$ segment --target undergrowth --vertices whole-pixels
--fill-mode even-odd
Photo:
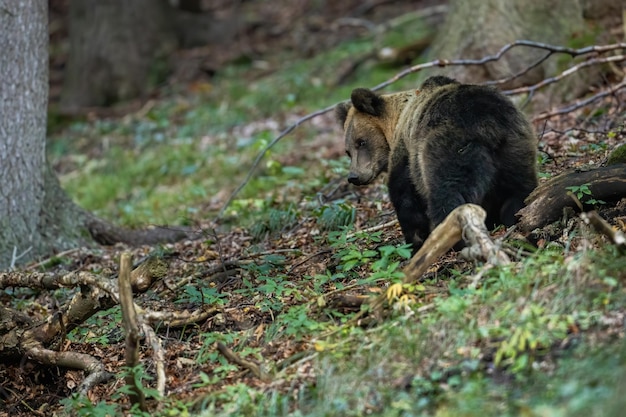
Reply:
[[[611,246],[598,250],[585,250],[563,257],[557,249],[537,252],[517,265],[474,272],[483,275],[478,286],[472,286],[472,276],[447,277],[443,289],[428,297],[425,289],[435,283],[429,282],[412,290],[412,301],[393,309],[392,317],[366,329],[338,324],[331,336],[326,338],[311,322],[306,333],[317,339],[316,367],[318,376],[313,383],[297,388],[298,396],[246,391],[244,402],[240,394],[224,402],[208,402],[206,416],[221,410],[223,415],[276,416],[355,416],[370,415],[393,416],[429,415],[446,416],[513,416],[522,415],[563,416],[616,416],[623,401],[626,348],[617,336],[607,336],[611,340],[604,351],[596,350],[597,338],[603,333],[605,315],[620,314],[625,298],[619,284],[625,279],[626,260]],[[320,324],[320,329],[329,329],[328,324]]]
[[[190,310],[206,305],[224,307],[230,298],[246,300],[241,306],[269,317],[261,337],[245,331],[183,329],[176,337],[181,344],[194,340],[201,348],[180,354],[197,372],[192,388],[204,394],[191,402],[172,395],[161,399],[148,387],[146,393],[158,410],[150,415],[295,416],[618,416],[623,408],[626,349],[606,320],[623,318],[626,259],[611,246],[579,244],[575,250],[558,246],[541,249],[506,267],[450,269],[427,277],[423,282],[402,286],[402,265],[411,254],[407,246],[388,243],[380,233],[355,233],[356,209],[348,197],[322,202],[320,191],[345,174],[346,160],[323,159],[324,149],[341,138],[333,120],[316,124],[305,124],[269,152],[257,173],[225,213],[227,222],[245,229],[256,247],[280,238],[306,222],[329,260],[321,272],[299,276],[296,282],[284,255],[259,251],[241,267],[241,283],[228,295],[218,290],[215,283],[191,282],[183,286],[175,303]],[[249,67],[228,67],[201,93],[187,97],[173,91],[170,97],[123,119],[76,123],[51,137],[48,150],[64,186],[83,207],[125,225],[166,224],[191,224],[213,218],[231,191],[243,180],[254,158],[294,117],[345,99],[354,85],[333,86],[335,63],[370,50],[371,42],[356,40],[307,60],[287,60],[273,75],[251,81],[245,77]],[[369,322],[351,323],[354,312],[333,308],[334,296],[350,292],[360,296],[377,295],[391,287],[403,290],[390,295],[388,310],[366,314]],[[218,341],[233,346],[238,356],[260,363],[276,382],[261,388],[241,382],[227,384],[238,370],[214,349]],[[122,340],[116,322],[106,319],[121,315],[117,308],[90,318],[91,329],[73,331],[68,340],[105,345]],[[69,414],[84,416],[121,414],[129,411],[111,401],[92,404],[87,397],[72,397],[63,402]],[[264,360],[261,347],[247,345],[255,337],[263,343],[307,345],[293,363],[278,364]],[[354,74],[359,85],[372,86],[397,72],[392,68],[367,67]],[[584,185],[570,191],[591,198]],[[411,78],[394,85],[394,89],[409,88]],[[296,255],[303,255],[295,243],[287,250]],[[308,376],[296,376],[304,368]]]

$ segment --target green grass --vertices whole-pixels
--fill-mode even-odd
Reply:
[[[213,199],[222,201],[243,179],[259,151],[289,124],[283,115],[308,113],[348,98],[353,87],[374,85],[394,74],[392,69],[367,65],[357,71],[354,84],[335,86],[337,65],[346,60],[351,60],[371,50],[371,40],[363,39],[345,43],[305,61],[285,55],[276,71],[269,76],[250,80],[250,65],[233,65],[222,70],[207,88],[208,92],[182,96],[175,93],[152,106],[149,111],[117,120],[98,120],[91,122],[77,122],[51,136],[48,147],[50,158],[54,164],[71,164],[71,169],[61,175],[62,185],[80,205],[104,217],[129,226],[148,224],[182,224],[214,216],[217,208],[207,202]],[[258,203],[248,199],[262,200],[263,209],[272,207],[275,200],[281,201],[287,196],[293,202],[314,191],[328,179],[323,175],[310,176],[279,163],[281,155],[301,153],[299,144],[309,142],[320,133],[314,125],[306,124],[278,144],[263,161],[260,170],[239,196],[242,200],[231,214],[246,217],[259,211]],[[421,32],[406,24],[388,35],[390,45],[401,43],[408,36],[420,36]],[[325,163],[320,164],[318,160],[299,167],[308,171],[325,170]],[[395,87],[400,90],[412,82],[405,79]],[[258,125],[247,132],[242,127],[254,122]]]

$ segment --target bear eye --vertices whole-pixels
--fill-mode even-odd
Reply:
[[[356,147],[359,148],[364,147],[366,143],[364,139],[358,139],[356,142]]]

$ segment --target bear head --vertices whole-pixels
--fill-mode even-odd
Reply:
[[[351,93],[351,103],[347,102],[341,103],[335,108],[335,115],[345,130],[345,145],[346,153],[351,159],[348,181],[355,185],[366,185],[371,183],[383,172],[387,171],[390,151],[390,146],[383,130],[384,123],[387,116],[385,99],[368,89],[358,88]]]

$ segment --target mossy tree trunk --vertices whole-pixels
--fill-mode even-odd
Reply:
[[[111,105],[118,101],[136,98],[146,93],[151,85],[163,78],[168,65],[168,56],[176,46],[172,15],[173,11],[166,0],[70,0],[70,51],[61,98],[60,110],[67,113],[78,112],[81,108]]]

